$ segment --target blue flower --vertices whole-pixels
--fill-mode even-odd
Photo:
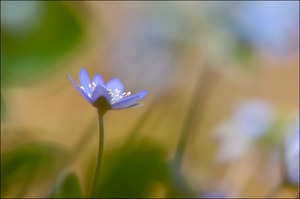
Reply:
[[[297,38],[299,38],[299,1],[249,1],[249,2],[240,4],[240,6],[234,14],[235,14],[234,28],[239,36],[247,42],[249,42],[256,50],[270,52],[280,58],[288,55],[297,49]]]
[[[90,103],[95,107],[109,110],[112,109],[123,109],[137,106],[142,105],[138,101],[145,97],[148,92],[147,90],[142,91],[138,93],[131,95],[131,92],[124,92],[124,88],[122,82],[118,78],[114,78],[105,83],[102,78],[99,74],[95,74],[93,79],[91,81],[87,72],[85,68],[81,68],[79,72],[79,76],[80,86],[76,84],[74,80],[68,75],[67,76],[68,78],[81,95]]]
[[[236,106],[230,116],[216,127],[214,130],[213,135],[220,143],[219,149],[217,152],[217,161],[223,162],[235,160],[245,155],[254,145],[254,143],[269,133],[275,120],[276,112],[272,104],[266,101],[259,99],[250,99],[252,100],[247,100],[240,103]]]

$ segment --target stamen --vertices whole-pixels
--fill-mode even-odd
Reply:
[[[85,94],[90,98],[93,96],[88,92],[87,92],[83,86],[80,86],[80,88],[83,92],[84,91]]]
[[[93,81],[91,84],[88,84],[89,87],[92,92],[95,90],[96,85]]]
[[[106,89],[108,92],[111,98],[111,104],[113,104],[117,102],[125,97],[129,96],[130,94],[131,96],[131,92],[123,92],[120,96],[120,91],[121,90],[117,89],[112,90],[107,88]]]

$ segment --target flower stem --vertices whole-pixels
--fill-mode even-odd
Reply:
[[[212,84],[211,80],[212,72],[208,65],[203,65],[203,67],[198,77],[194,93],[191,100],[190,105],[187,112],[180,134],[179,140],[175,154],[174,161],[175,170],[180,173],[180,168],[186,147],[189,135],[191,134],[193,121],[198,111],[199,112],[200,112],[199,108],[203,109],[205,103],[208,96],[207,97],[208,86],[210,86],[209,90],[210,89],[211,89]],[[198,118],[198,123],[200,120],[200,118]],[[202,109],[201,112],[203,111]]]
[[[101,166],[103,154],[104,142],[104,128],[103,117],[105,112],[101,111],[101,109],[98,109],[99,130],[99,139],[98,152],[95,169],[93,182],[91,192],[91,198],[93,198],[97,197],[97,190],[99,186],[99,179]]]

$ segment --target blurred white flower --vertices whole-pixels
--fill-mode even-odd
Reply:
[[[285,164],[287,179],[288,179],[290,183],[299,185],[299,116],[298,116],[294,126],[288,140],[287,141],[285,149]]]
[[[252,146],[253,142],[267,133],[274,121],[275,117],[275,112],[273,106],[269,102],[261,100],[248,100],[236,106],[234,110],[231,114],[228,119],[223,122],[216,127],[213,132],[213,136],[218,140],[219,144],[219,148],[217,154],[217,161],[230,161],[239,158],[245,154],[249,149]]]

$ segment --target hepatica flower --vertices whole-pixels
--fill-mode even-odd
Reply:
[[[217,153],[217,160],[222,162],[234,160],[239,158],[246,154],[256,141],[268,133],[274,122],[276,113],[274,107],[267,101],[262,100],[258,99],[254,99],[250,100],[244,101],[237,105],[229,117],[224,121],[217,126],[214,130],[213,135],[220,143],[220,147]]]
[[[124,92],[124,88],[122,82],[118,78],[114,78],[105,83],[102,78],[99,74],[95,74],[91,81],[87,72],[84,68],[81,68],[79,72],[79,79],[80,85],[77,85],[73,79],[68,75],[67,76],[68,78],[81,95],[90,103],[97,108],[98,113],[99,125],[99,139],[98,152],[94,175],[91,191],[91,198],[99,198],[99,182],[100,170],[102,161],[104,142],[104,125],[103,118],[106,111],[113,109],[123,109],[137,106],[142,105],[138,101],[145,97],[148,91],[146,90],[140,92],[132,95],[130,92]]]
[[[81,95],[90,103],[94,106],[98,108],[103,108],[107,110],[114,109],[123,109],[138,106],[143,104],[138,102],[138,101],[145,97],[148,91],[146,90],[140,92],[135,94],[131,95],[131,92],[124,92],[124,87],[122,83],[118,78],[114,78],[105,83],[102,78],[99,74],[95,74],[93,79],[91,81],[85,68],[81,68],[79,72],[79,79],[80,85],[77,85],[73,79],[68,75],[67,76],[68,78]]]

